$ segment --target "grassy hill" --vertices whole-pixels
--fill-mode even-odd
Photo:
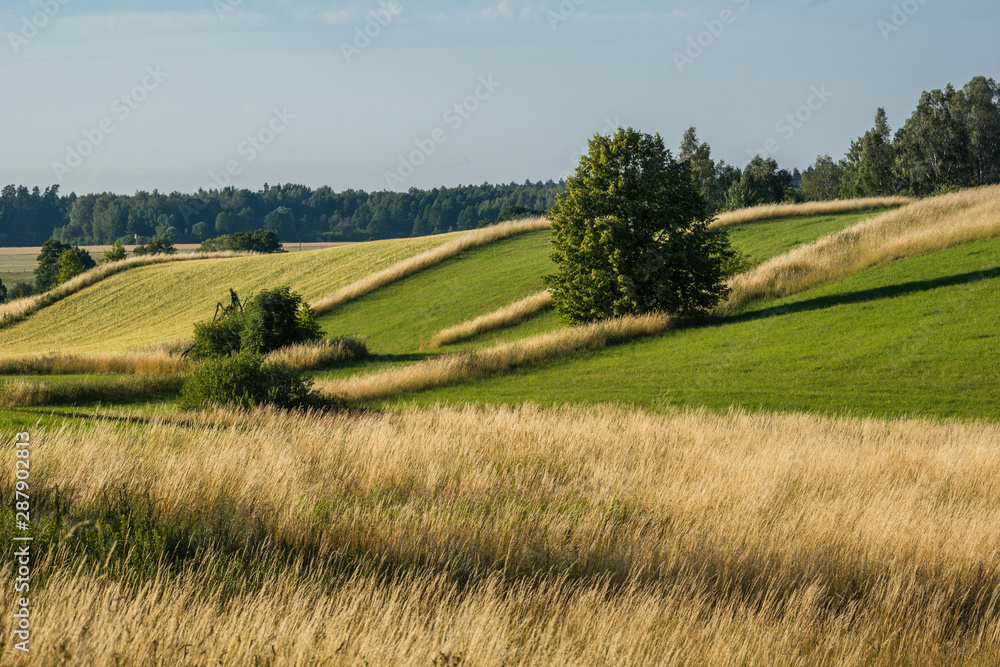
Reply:
[[[311,301],[406,258],[446,243],[456,235],[442,235],[415,239],[391,240],[292,254],[176,262],[133,269],[106,279],[34,314],[27,320],[0,331],[0,349],[6,354],[35,354],[60,350],[76,352],[119,351],[191,336],[194,322],[212,317],[217,301],[227,301],[229,287],[246,297],[259,290],[287,284]]]
[[[381,354],[397,354],[416,351],[437,331],[491,311],[543,289],[542,276],[554,270],[547,230],[529,233],[464,252],[456,257],[338,308],[320,320],[327,331],[339,335],[345,334],[367,336],[370,349]],[[814,216],[752,222],[729,229],[733,244],[755,264],[870,217],[873,212],[856,212],[847,214]],[[505,331],[486,334],[458,347],[479,347],[496,341],[518,338],[563,326],[550,311]]]
[[[327,331],[339,335],[359,335],[367,338],[370,349],[383,353],[396,353],[415,350],[435,332],[445,327],[454,325],[543,289],[542,276],[554,269],[550,259],[549,230],[543,230],[520,235],[461,253],[455,257],[337,308],[319,320]]]
[[[441,402],[514,403],[616,403],[652,406],[703,405],[723,411],[732,405],[768,410],[846,411],[884,415],[921,414],[1000,420],[1000,406],[995,399],[1000,386],[1000,321],[996,316],[1000,282],[1000,239],[974,243],[896,263],[847,278],[835,284],[750,308],[746,313],[703,327],[645,340],[473,383],[419,393],[412,398],[423,405]]]

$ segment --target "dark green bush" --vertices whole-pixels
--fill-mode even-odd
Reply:
[[[263,291],[247,302],[243,310],[229,313],[214,321],[195,324],[195,343],[192,354],[195,359],[206,359],[230,354],[242,350],[263,354],[288,346],[322,339],[324,333],[316,320],[313,312],[299,295],[291,292],[289,287],[285,286],[276,289]]]
[[[196,359],[206,359],[226,356],[240,350],[241,346],[241,335],[243,328],[243,319],[241,313],[227,314],[216,320],[200,322],[195,324],[195,345],[192,351],[192,357]]]
[[[187,409],[200,409],[212,406],[247,408],[269,405],[284,409],[314,407],[322,407],[325,403],[319,395],[311,391],[311,383],[303,380],[300,374],[290,368],[287,364],[276,362],[265,363],[262,356],[248,351],[240,351],[231,355],[205,361],[192,374],[181,391],[180,406]]]
[[[244,232],[238,232],[228,236],[222,236],[202,241],[199,251],[204,252],[229,251],[247,251],[268,254],[285,252],[277,234],[271,231],[257,229],[252,235]]]
[[[8,290],[8,299],[12,301],[15,300],[29,297],[33,295],[34,291],[34,287],[32,283],[28,282],[17,282]]]
[[[148,244],[137,246],[133,251],[133,256],[154,255],[161,254],[170,255],[175,254],[176,250],[171,240],[166,237],[154,237]]]

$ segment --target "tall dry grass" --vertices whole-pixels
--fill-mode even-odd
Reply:
[[[908,197],[895,196],[891,197],[865,198],[856,199],[798,203],[799,204],[770,204],[756,206],[720,214],[710,224],[711,228],[725,227],[763,220],[783,218],[838,214],[875,209],[904,206],[917,201]]]
[[[18,379],[0,383],[0,406],[11,408],[102,401],[119,401],[168,394],[180,390],[187,376],[175,374],[167,375],[131,375],[123,377],[102,377],[57,383],[42,381]]]
[[[355,338],[342,338],[333,340],[327,339],[319,341],[288,346],[272,352],[267,355],[267,360],[286,363],[295,370],[302,371],[317,370],[331,367],[337,364],[364,359],[368,356],[367,346],[363,340]]]
[[[248,256],[254,253],[236,252],[217,252],[215,253],[192,253],[168,255],[157,255],[130,257],[120,261],[99,265],[44,293],[4,304],[0,304],[0,330],[23,320],[38,311],[109,277],[134,268],[170,262]]]
[[[37,429],[31,470],[38,514],[58,500],[74,521],[105,507],[122,513],[146,504],[158,530],[181,540],[181,551],[154,554],[137,569],[116,570],[129,542],[90,564],[72,554],[100,529],[79,526],[36,560],[32,607],[37,650],[15,664],[48,665],[53,655],[70,664],[176,664],[267,665],[370,664],[503,664],[996,665],[1000,647],[1000,427],[917,420],[834,419],[815,416],[685,412],[661,416],[615,408],[542,410],[528,406],[510,409],[443,409],[308,417],[270,412],[209,414]],[[0,633],[11,636],[13,596],[0,600]],[[9,557],[0,566],[0,586],[12,591],[13,566]],[[11,498],[13,479],[2,476],[0,495]],[[0,450],[0,465],[12,470],[14,453]]]
[[[554,303],[549,292],[545,290],[458,325],[444,329],[433,336],[428,344],[430,348],[437,348],[467,340],[481,334],[514,325],[552,307]]]
[[[1000,236],[1000,185],[968,190],[923,200],[880,215],[790,251],[730,280],[731,297],[717,309],[719,314],[733,314],[751,302],[777,298],[829,283],[877,266],[971,242]]]
[[[0,358],[0,375],[64,375],[87,374],[110,375],[157,375],[183,373],[191,370],[193,366],[191,362],[175,352],[163,349],[157,350],[82,355],[57,352],[40,356],[24,356]]]
[[[342,379],[316,382],[315,387],[320,393],[350,400],[363,400],[425,390],[473,380],[517,368],[538,364],[552,359],[656,334],[664,333],[674,328],[674,321],[666,316],[654,314],[642,316],[618,318],[544,334],[527,339],[499,344],[492,347],[449,354],[397,369],[390,369]]]
[[[370,275],[340,289],[331,295],[312,303],[311,306],[317,314],[323,314],[342,304],[370,293],[389,284],[440,263],[466,250],[485,245],[518,234],[550,228],[550,222],[542,217],[503,223],[470,231],[456,239],[430,250],[402,261],[383,270]]]

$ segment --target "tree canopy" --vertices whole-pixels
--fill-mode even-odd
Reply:
[[[659,135],[644,134],[630,128],[620,130],[613,136],[596,135],[589,143],[589,149],[551,211],[554,252],[552,256],[559,270],[546,278],[557,310],[569,322],[578,323],[618,316],[656,311],[689,316],[701,315],[728,293],[722,281],[724,266],[733,256],[725,232],[708,230],[705,200],[689,161],[675,161]]]

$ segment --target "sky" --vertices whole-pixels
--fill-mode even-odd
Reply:
[[[773,157],[783,167],[804,169],[820,155],[843,156],[852,140],[871,127],[877,107],[885,107],[893,130],[904,123],[924,90],[963,85],[978,74],[1000,80],[1000,4],[993,0],[731,0],[661,2],[630,0],[551,0],[547,2],[427,0],[316,2],[293,0],[4,0],[0,7],[0,74],[8,87],[0,106],[0,183],[45,187],[59,183],[61,193],[177,191],[290,183],[369,191],[561,179],[574,169],[590,137],[622,126],[660,135],[675,153],[685,130],[692,125],[716,158],[741,167],[756,154]]]

